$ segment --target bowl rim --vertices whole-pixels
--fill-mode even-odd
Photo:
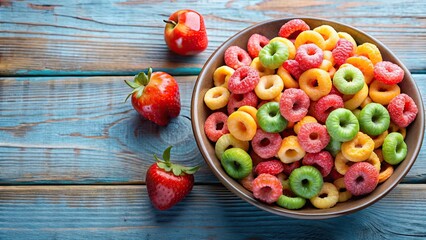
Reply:
[[[418,106],[418,121],[420,121],[421,129],[419,142],[413,150],[413,155],[412,159],[406,167],[402,170],[402,174],[397,176],[397,180],[386,189],[378,194],[368,201],[350,208],[337,211],[332,211],[328,212],[320,211],[317,213],[307,213],[296,210],[290,210],[263,203],[255,199],[254,197],[247,194],[227,180],[229,176],[223,173],[213,165],[211,156],[207,155],[208,151],[200,138],[205,131],[197,125],[199,117],[199,110],[196,103],[199,98],[203,99],[205,97],[200,95],[200,91],[203,73],[204,73],[212,60],[221,49],[230,42],[236,40],[240,35],[265,24],[280,22],[284,23],[293,19],[299,19],[313,21],[319,21],[325,24],[330,23],[339,25],[343,28],[348,28],[363,35],[370,40],[379,44],[381,49],[385,49],[388,54],[397,61],[395,63],[399,65],[413,82],[413,86],[418,95],[422,99],[421,93],[415,81],[410,72],[397,56],[385,45],[375,38],[363,31],[355,27],[336,21],[322,18],[299,16],[294,17],[271,19],[254,24],[239,31],[230,37],[218,47],[210,56],[204,64],[198,76],[194,85],[191,102],[191,122],[194,136],[198,147],[205,161],[218,179],[225,187],[236,195],[252,205],[264,210],[278,215],[301,219],[326,219],[345,215],[359,211],[375,203],[384,197],[400,183],[410,170],[417,158],[423,143],[425,123],[424,118],[424,106],[422,100]]]

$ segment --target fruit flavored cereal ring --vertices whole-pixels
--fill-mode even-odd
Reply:
[[[368,95],[362,103],[361,103],[360,107],[363,108],[367,105],[373,102],[371,98],[370,98]]]
[[[229,100],[230,96],[230,94],[227,88],[223,87],[214,87],[209,89],[206,93],[204,97],[204,101],[208,108],[212,110],[216,110],[222,108],[226,106]]]
[[[270,101],[272,102],[267,102],[260,107],[258,109],[256,116],[259,125],[264,131],[269,132],[276,132],[274,133],[282,132],[287,126],[288,122],[280,113],[280,104],[277,102]]]
[[[317,195],[312,198],[310,198],[310,201],[314,207],[321,209],[325,209],[330,208],[336,205],[339,199],[339,192],[335,185],[331,183],[327,182],[324,182],[322,187],[320,191]]]
[[[315,153],[319,152],[327,146],[330,140],[330,135],[328,134],[326,126],[323,125],[319,123],[306,123],[300,128],[298,136],[297,136],[299,143],[305,151],[311,153]]]
[[[388,163],[384,161],[381,164],[381,168],[379,174],[379,181],[377,182],[381,183],[385,181],[392,175],[394,171],[394,167]]]
[[[332,137],[330,137],[330,141],[328,145],[326,146],[325,150],[329,151],[332,155],[334,157],[336,157],[337,153],[341,151],[341,142],[337,140]]]
[[[383,62],[378,62],[374,67],[374,79],[382,82],[386,84],[397,84],[401,82],[403,80],[404,76],[404,72],[402,68],[396,64],[393,63],[388,61],[381,61]]]
[[[291,39],[295,38],[299,33],[310,29],[309,25],[306,24],[303,20],[299,19],[293,19],[283,24],[280,29],[278,33],[278,36]]]
[[[277,201],[282,194],[282,185],[278,178],[273,175],[264,173],[259,175],[253,180],[252,186],[253,188],[253,197],[261,201],[266,203],[271,204]]]
[[[288,50],[287,45],[279,41],[269,42],[265,47],[263,47],[259,53],[259,59],[261,63],[264,67],[272,69],[276,69],[284,63],[288,58],[289,54]]]
[[[367,85],[370,84],[374,77],[374,66],[372,62],[367,57],[361,56],[353,56],[346,59],[346,63],[350,64],[360,69],[364,76],[365,82]]]
[[[234,179],[239,180],[246,177],[253,171],[252,160],[249,154],[245,151],[240,148],[232,148],[225,150],[223,154],[222,153],[221,165],[227,174]],[[253,186],[253,192],[254,190],[254,184]]]
[[[327,177],[330,173],[334,166],[334,159],[331,154],[327,151],[321,151],[318,153],[306,153],[306,154],[302,161],[302,164],[306,166],[308,165],[316,167],[321,173],[322,177]]]
[[[227,120],[228,116],[225,113],[221,112],[214,112],[208,116],[205,122],[204,129],[205,133],[209,139],[213,142],[215,142],[224,134],[229,133],[229,131],[227,125]]]
[[[339,96],[335,94],[329,94],[325,96],[320,98],[315,104],[313,108],[313,110],[314,110],[312,115],[321,123],[325,123],[329,115],[333,110],[344,107],[344,103],[342,97]]]
[[[280,112],[283,117],[289,121],[294,122],[300,121],[307,114],[310,103],[309,98],[305,92],[301,89],[289,88],[284,91],[282,95],[279,103],[280,107]]]
[[[252,60],[248,53],[243,49],[237,46],[231,46],[225,51],[224,56],[224,60],[226,65],[234,69],[237,69],[243,66],[249,66]]]
[[[309,43],[313,43],[323,50],[325,49],[326,45],[325,41],[321,34],[315,31],[311,30],[307,30],[300,33],[295,40],[294,44],[297,50],[301,45]]]
[[[404,160],[407,154],[407,146],[401,134],[396,132],[392,132],[387,135],[382,146],[382,153],[384,161],[392,165],[400,164],[399,163]]]
[[[345,39],[339,39],[337,43],[335,48],[332,50],[332,54],[335,61],[335,64],[339,66],[345,63],[348,58],[354,55],[354,50],[355,46],[349,41]]]
[[[303,199],[305,198],[295,196],[295,197],[286,196],[285,194],[284,194],[280,196],[276,203],[279,206],[288,209],[293,210],[302,208],[306,203],[306,199]],[[283,192],[285,191],[284,189]]]
[[[344,178],[342,177],[337,179],[333,182],[333,183],[337,189],[339,193],[339,198],[338,202],[344,202],[352,198],[352,194],[346,189],[346,186],[344,182]]]
[[[256,121],[255,121],[251,115],[245,112],[241,111],[236,111],[229,115],[228,120],[227,122],[229,131],[233,136],[239,140],[243,141],[247,141],[252,140],[256,133],[257,127]]]
[[[237,139],[229,133],[221,136],[218,140],[215,145],[215,153],[216,157],[220,160],[222,159],[222,155],[225,151],[226,150],[230,148],[240,148],[244,150],[244,151],[248,151],[249,147],[249,142],[247,141],[242,141]]]
[[[228,90],[232,93],[240,94],[244,94],[253,90],[254,90],[260,79],[259,74],[256,70],[248,66],[244,66],[239,68],[233,73],[228,82]]]
[[[327,60],[331,62],[334,67],[335,63],[335,62],[331,51],[327,50],[324,50],[323,52],[324,60]]]
[[[256,107],[258,104],[258,98],[254,92],[255,91],[253,91],[243,94],[238,94],[232,93],[229,98],[229,101],[227,107],[228,114],[230,114],[237,110],[238,110],[239,107],[247,105],[247,106],[251,106]]]
[[[315,118],[311,116],[306,116],[304,117],[300,120],[300,121],[295,124],[293,129],[296,134],[298,134],[299,131],[303,124],[310,123],[317,123],[317,122],[316,118]]]
[[[336,45],[339,39],[339,37],[337,33],[334,28],[328,25],[322,25],[320,26],[315,28],[312,30],[321,34],[325,41],[325,48],[322,50],[333,50]]]
[[[293,170],[289,177],[289,184],[291,189],[297,196],[309,199],[319,194],[323,185],[323,178],[319,170],[312,166],[302,166]]]
[[[300,65],[298,61],[294,60],[286,60],[282,65],[282,67],[290,73],[295,79],[299,79],[303,72],[303,71],[300,67]]]
[[[376,45],[369,43],[364,43],[362,44],[357,46],[356,51],[356,55],[360,56],[364,56],[371,60],[374,66],[377,63],[382,61],[382,57],[380,52]]]
[[[356,42],[352,36],[346,32],[337,32],[339,38],[342,38],[347,40],[352,43],[354,47],[353,50],[353,54],[355,54],[356,50],[357,43]]]
[[[296,136],[288,136],[283,139],[281,143],[281,146],[277,154],[278,157],[282,162],[287,164],[292,163],[298,161],[304,157],[306,153],[304,149],[300,145]]]
[[[280,76],[284,83],[284,87],[287,88],[299,88],[299,84],[297,80],[295,80],[287,70],[282,66],[280,66],[277,71],[277,74]]]
[[[320,98],[328,94],[331,90],[332,86],[332,82],[329,73],[321,69],[315,68],[314,69],[310,69],[306,71],[300,76],[299,81],[300,88],[307,94],[312,101],[316,101]]]
[[[321,69],[329,73],[330,77],[332,78],[334,75],[336,71],[336,70],[333,65],[329,60],[324,59],[319,67]]]
[[[400,94],[400,88],[399,86],[395,84],[391,85],[385,84],[379,81],[375,80],[370,84],[369,91],[369,95],[372,100],[377,103],[379,103],[383,105],[388,105],[391,100],[395,97]]]
[[[213,75],[214,86],[219,87],[219,86],[227,88],[229,79],[235,71],[235,70],[225,65],[216,69]]]
[[[403,137],[405,140],[406,134],[406,128],[400,127],[396,125],[396,124],[391,121],[391,122],[389,126],[389,130],[388,128],[389,133],[394,132],[399,132]]]
[[[269,43],[269,39],[266,37],[262,35],[258,34],[254,33],[256,34],[252,34],[248,40],[247,46],[247,50],[251,58],[259,57],[258,56],[259,52],[263,47]]]
[[[323,51],[316,45],[312,43],[311,43],[300,45],[296,52],[295,60],[299,63],[299,68],[303,71],[305,71],[312,68],[319,68],[322,62],[323,58]]]
[[[353,110],[359,107],[366,98],[368,95],[368,88],[367,84],[364,84],[364,87],[358,92],[354,95],[345,95],[344,98],[344,104],[345,108],[350,109],[348,110]],[[346,98],[349,97],[349,99]]]
[[[268,159],[274,157],[277,153],[280,148],[282,140],[280,134],[278,133],[268,133],[259,128],[256,133],[251,142],[251,145],[254,152],[259,156],[264,159]],[[281,166],[282,164],[279,160],[273,160],[278,162]],[[282,169],[277,173],[269,173],[275,175],[282,171]],[[261,173],[257,172],[255,173],[259,174]],[[279,165],[278,168],[280,168]]]
[[[374,148],[376,149],[382,146],[383,143],[385,138],[388,134],[388,130],[384,131],[384,132],[377,136],[371,136],[374,142],[375,147]]]
[[[288,59],[294,59],[296,54],[296,49],[293,43],[294,42],[292,42],[286,38],[278,37],[276,37],[270,40],[270,42],[273,42],[278,41],[286,45],[288,49]]]
[[[253,171],[251,171],[247,176],[241,179],[239,179],[239,183],[245,188],[251,192],[252,192],[252,183],[254,179]]]
[[[347,67],[339,68],[336,72],[333,77],[333,86],[335,86],[339,92],[349,95],[351,94],[355,94],[361,90],[364,86],[365,82],[364,81],[364,77],[361,71],[357,68],[353,66],[349,65]]]
[[[265,68],[261,63],[258,57],[257,57],[253,59],[250,65],[250,67],[254,69],[258,72],[260,78],[266,75],[270,75],[274,74],[275,71],[273,69]]]
[[[251,115],[256,122],[258,127],[258,125],[256,116],[257,112],[257,109],[255,107],[251,106],[250,106],[244,105],[246,106],[240,106],[242,107],[238,108],[238,111],[242,111],[247,113]]]
[[[335,162],[334,163],[336,171],[342,175],[345,175],[347,171],[349,168],[353,163],[343,156],[342,152],[338,152],[335,158]]]
[[[368,135],[361,132],[358,132],[355,138],[347,142],[342,143],[341,148],[343,156],[349,160],[354,162],[358,162],[366,160],[369,158],[374,149],[374,141]]]
[[[282,92],[280,92],[276,97],[271,100],[271,101],[278,102],[280,101],[282,94]],[[287,127],[289,126],[288,124]]]
[[[267,75],[260,78],[259,82],[255,88],[255,92],[258,97],[263,100],[270,100],[274,98],[279,95],[284,88],[284,84],[282,79],[281,79],[279,75]]]
[[[383,161],[382,149],[380,147],[379,149],[375,149],[374,151],[378,157],[380,161],[380,162],[384,162]]]
[[[389,103],[387,107],[391,119],[397,126],[402,127],[406,127],[409,125],[414,121],[416,117],[418,112],[418,108],[416,104],[412,98],[406,94],[402,93],[392,99]]]
[[[366,161],[364,161],[369,163],[375,167],[377,171],[380,171],[381,166],[381,162],[379,158],[375,152],[373,151],[369,158]]]
[[[370,193],[375,189],[378,183],[378,177],[379,173],[376,168],[369,163],[365,162],[357,162],[352,165],[344,176],[344,180],[347,190],[351,192],[354,196],[358,196]]]

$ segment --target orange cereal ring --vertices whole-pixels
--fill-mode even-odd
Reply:
[[[358,132],[355,138],[347,142],[342,143],[341,148],[342,153],[345,158],[349,160],[354,162],[358,162],[366,160],[370,157],[374,149],[374,142],[371,138],[370,136],[361,132]]]
[[[379,103],[383,105],[387,105],[393,98],[400,94],[400,88],[397,84],[389,85],[376,80],[375,80],[370,84],[369,91],[369,95],[372,100],[377,103]]]
[[[263,77],[262,76],[274,74],[275,70],[264,67],[261,63],[259,59],[259,57],[257,57],[253,59],[250,65],[253,69],[257,70],[258,74],[259,72],[259,77]]]
[[[342,152],[338,152],[336,155],[334,164],[336,171],[342,175],[345,175],[349,168],[353,163],[343,156]]]
[[[346,188],[346,186],[344,182],[344,177],[337,179],[332,183],[335,185],[339,192],[339,198],[338,202],[344,202],[348,200],[352,197],[352,195]]]
[[[313,68],[306,71],[300,76],[299,81],[300,88],[307,94],[312,101],[316,101],[320,98],[330,93],[332,87],[332,83],[329,73],[321,69],[317,68]]]
[[[371,136],[373,140],[375,145],[375,149],[376,149],[382,146],[382,145],[384,141],[384,140],[388,134],[388,130],[385,131],[379,135],[377,136]]]
[[[364,87],[358,92],[354,95],[344,95],[344,107],[350,110],[353,110],[359,107],[366,98],[367,98],[368,94],[368,88],[367,84],[364,84]]]
[[[284,84],[283,81],[279,75],[266,75],[261,77],[259,81],[254,90],[257,96],[262,100],[269,100],[273,99],[281,93],[284,88]]]
[[[353,56],[346,59],[346,63],[348,63],[360,69],[364,76],[366,84],[370,84],[374,77],[374,66],[372,62],[367,57],[361,56]]]
[[[364,43],[356,47],[356,55],[360,56],[364,56],[371,60],[374,66],[377,63],[382,61],[382,57],[380,51],[377,47],[377,46],[371,43]]]
[[[360,106],[362,107],[360,108],[363,108],[368,104],[373,102],[371,98],[367,96],[363,102],[362,102]]]
[[[383,161],[381,167],[379,174],[378,184],[379,183],[381,183],[385,181],[392,175],[394,171],[394,167],[390,164],[385,161]]]
[[[204,101],[208,108],[212,110],[216,110],[225,107],[229,101],[230,93],[227,88],[219,86],[220,87],[214,87],[209,89],[206,93],[204,97]]]
[[[355,54],[356,50],[357,43],[356,42],[352,36],[346,32],[337,32],[337,33],[340,39],[341,38],[345,39],[352,43],[354,47],[353,50],[353,54]]]
[[[213,78],[214,84],[217,88],[219,86],[227,88],[229,79],[235,71],[234,69],[225,65],[218,68],[214,71]]]
[[[328,72],[331,78],[333,77],[335,72],[336,72],[336,70],[333,65],[329,60],[324,59],[319,67],[321,69]]]
[[[313,43],[323,50],[325,49],[325,41],[322,35],[319,33],[315,31],[311,30],[307,30],[300,33],[295,40],[294,44],[296,48],[296,50],[300,46],[304,44],[311,43]]]
[[[298,161],[304,157],[306,153],[299,143],[298,140],[297,136],[292,136],[294,135],[283,138],[280,149],[279,150],[277,154],[277,156],[282,162],[287,164],[292,163]]]
[[[323,52],[324,58],[323,56],[324,60],[327,60],[331,62],[333,66],[335,65],[334,56],[333,58],[332,52],[328,50],[324,50]]]
[[[405,140],[406,134],[406,128],[403,128],[398,126],[391,121],[389,127],[388,131],[390,132],[388,133],[395,132],[399,132],[403,137]]]
[[[234,111],[228,118],[227,123],[230,134],[236,138],[237,139],[243,141],[248,141],[252,140],[257,130],[257,126],[256,122],[251,115],[245,112],[241,111]]]
[[[245,106],[241,106],[239,109],[238,107],[238,111],[242,111],[247,113],[251,115],[256,122],[257,126],[259,127],[257,120],[256,113],[257,115],[257,109],[255,107],[246,105]]]
[[[276,37],[272,39],[271,39],[269,43],[276,41],[278,41],[286,45],[288,49],[288,59],[294,59],[296,54],[296,48],[292,42],[286,38],[280,37]]]
[[[379,172],[381,167],[381,163],[379,158],[375,152],[373,151],[370,156],[366,161],[367,162],[373,165],[377,170]]]
[[[312,30],[321,34],[325,41],[325,48],[322,50],[330,50],[334,49],[339,39],[339,37],[337,33],[334,28],[328,25],[322,25],[320,26],[315,28]]]
[[[280,76],[284,83],[284,87],[287,88],[299,88],[299,84],[297,80],[295,80],[287,70],[282,67],[284,66],[280,66],[277,71],[277,74]]]

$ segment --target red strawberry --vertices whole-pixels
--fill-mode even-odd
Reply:
[[[161,126],[167,125],[171,119],[178,116],[181,108],[180,99],[180,95],[178,85],[175,79],[170,75],[164,72],[153,72],[150,67],[147,75],[143,72],[136,75],[133,82],[124,80],[126,81],[124,82],[134,89],[128,96],[126,100],[132,95],[132,104],[135,110],[141,115],[147,119]]]
[[[165,210],[170,208],[180,201],[192,190],[194,182],[194,178],[193,174],[197,171],[199,167],[185,167],[181,165],[170,163],[170,152],[172,147],[170,146],[163,152],[163,160],[159,159],[155,154],[154,158],[158,161],[150,166],[146,174],[146,184],[149,197],[154,207],[160,210]]]
[[[278,160],[269,160],[261,162],[256,166],[255,171],[255,173],[258,175],[265,173],[273,175],[276,175],[280,173],[284,170],[284,167],[282,162]]]

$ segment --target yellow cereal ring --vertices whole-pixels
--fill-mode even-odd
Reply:
[[[334,28],[328,25],[321,25],[321,26],[314,28],[313,31],[315,31],[321,34],[325,41],[325,48],[322,50],[330,50],[334,49],[339,39],[338,33],[336,32]]]
[[[381,163],[379,158],[375,152],[373,151],[369,158],[365,161],[371,164],[376,168],[379,173],[381,168]]]
[[[240,148],[247,152],[249,148],[249,142],[247,141],[242,141],[237,139],[229,133],[222,135],[218,140],[215,145],[215,154],[219,160],[221,160],[223,152],[229,148]]]
[[[296,48],[296,50],[300,46],[304,44],[311,43],[313,43],[323,50],[325,50],[325,45],[326,47],[325,41],[322,35],[319,33],[315,31],[311,30],[307,30],[300,33],[295,40],[294,44]]]
[[[334,67],[335,63],[334,60],[334,58],[331,51],[327,50],[324,50],[323,53],[323,57],[324,55],[323,59],[326,60],[330,61]]]
[[[340,179],[336,179],[333,183],[336,187],[338,190],[339,194],[339,198],[338,202],[344,202],[348,200],[352,197],[352,195],[346,188],[346,186],[344,182],[344,178],[338,178]]]
[[[220,67],[215,70],[213,76],[214,86],[219,87],[219,86],[227,88],[229,79],[235,71],[234,69],[225,65]]]
[[[321,64],[319,68],[329,73],[329,74],[331,78],[333,77],[335,72],[336,72],[336,70],[333,65],[329,60],[324,59]]]
[[[392,175],[394,171],[394,167],[390,164],[385,161],[383,161],[382,164],[379,174],[379,178],[378,183],[381,183],[385,181]]]
[[[282,141],[281,146],[277,154],[277,157],[284,163],[290,163],[298,161],[304,157],[306,153],[299,143],[297,137],[295,136],[287,136],[289,137],[285,137]]]
[[[208,108],[212,110],[216,110],[225,107],[229,101],[230,93],[227,88],[223,87],[214,87],[209,89],[206,93],[204,97],[204,101]]]
[[[279,75],[266,75],[261,77],[259,81],[254,90],[256,94],[260,99],[265,100],[270,100],[274,98],[280,94],[284,88],[284,84],[283,81]]]
[[[374,66],[377,63],[382,61],[382,57],[380,51],[377,47],[377,46],[371,43],[364,43],[356,47],[356,55],[360,56],[364,56],[371,60]]]
[[[307,94],[312,101],[316,101],[320,98],[328,94],[331,90],[332,86],[332,82],[329,73],[321,69],[317,68],[313,68],[306,71],[300,76],[299,81],[300,88]]]
[[[253,69],[257,70],[259,74],[259,77],[263,77],[262,76],[274,74],[275,70],[273,69],[265,68],[261,63],[258,57],[257,57],[253,59],[250,65]]]
[[[244,106],[240,106],[242,107],[238,108],[238,111],[242,111],[247,113],[251,115],[256,122],[258,128],[259,126],[257,120],[256,113],[257,115],[257,109],[255,107],[246,105]]]
[[[388,129],[389,133],[394,132],[399,132],[403,137],[405,140],[406,134],[406,128],[402,128],[398,126],[391,121]]]
[[[280,66],[277,71],[277,74],[280,76],[284,83],[284,87],[287,88],[299,88],[299,84],[298,81],[294,79],[288,71],[281,66]]]
[[[337,33],[340,39],[341,38],[345,39],[352,43],[354,47],[353,50],[353,54],[355,54],[356,50],[357,44],[353,37],[349,34],[346,32],[337,32]]]
[[[334,184],[328,182],[324,182],[322,187],[318,195],[310,199],[310,201],[314,207],[321,209],[325,209],[330,208],[336,205],[339,199],[339,192]],[[325,196],[325,197],[322,196],[326,195]]]
[[[293,129],[296,134],[298,134],[299,131],[302,126],[307,123],[317,123],[317,122],[316,118],[315,118],[311,116],[306,116],[304,117],[303,117],[300,121],[295,124]]]
[[[372,100],[377,103],[379,103],[383,105],[387,105],[394,97],[400,94],[400,88],[397,84],[389,85],[376,80],[375,80],[370,84],[369,91],[369,95]]]
[[[338,152],[336,155],[335,160],[335,168],[337,172],[343,175],[345,175],[349,168],[353,163],[343,156],[342,152]]]
[[[342,153],[345,158],[349,160],[354,162],[358,162],[366,160],[370,157],[374,149],[374,141],[368,135],[361,132],[358,132],[354,139],[351,140],[347,142],[342,143],[341,148]]]
[[[376,149],[382,146],[382,145],[384,141],[384,140],[388,134],[388,130],[385,131],[379,135],[377,136],[371,136],[373,140],[375,145],[375,149]]]
[[[367,57],[361,56],[354,56],[347,59],[346,58],[346,63],[348,63],[360,69],[364,76],[365,81],[367,85],[370,84],[374,77],[374,66],[372,62]]]
[[[241,111],[236,111],[229,115],[229,116],[227,120],[227,125],[230,133],[237,139],[243,141],[248,141],[252,140],[257,130],[257,126],[256,122],[253,117],[249,114],[245,112]]]
[[[368,104],[373,102],[371,98],[367,96],[363,102],[362,102],[360,106],[362,107],[360,108],[363,108]]]
[[[278,41],[286,45],[287,46],[289,55],[288,54],[288,59],[294,59],[295,57],[296,52],[296,48],[292,42],[286,38],[278,37],[276,37],[272,39],[271,38],[270,42]]]
[[[344,107],[350,110],[353,110],[359,107],[366,98],[367,98],[368,94],[368,85],[364,83],[364,87],[358,92],[354,95],[345,95],[344,98]]]

